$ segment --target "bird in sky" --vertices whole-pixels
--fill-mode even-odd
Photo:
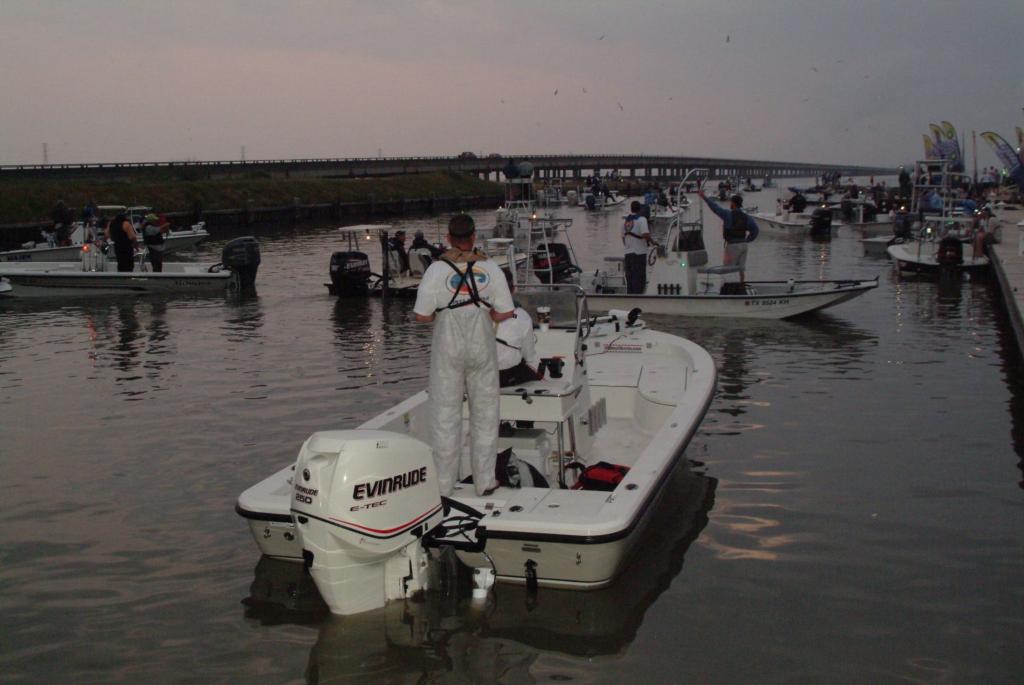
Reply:
[[[727,34],[725,43],[729,43],[730,41],[730,36],[731,35]]]
[[[603,40],[605,38],[605,34],[603,34],[596,40]]]
[[[553,94],[554,94],[556,97],[559,91],[558,89],[555,89]]]
[[[813,70],[811,71],[818,72],[818,70],[817,68],[812,66],[811,68]]]
[[[588,92],[586,88],[584,87],[583,86],[582,91],[585,95]]]
[[[620,111],[624,111],[624,109],[621,103],[617,102],[618,108],[619,106]]]

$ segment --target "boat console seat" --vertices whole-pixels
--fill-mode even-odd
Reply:
[[[533,381],[500,389],[500,419],[504,421],[537,421],[550,422],[563,420],[570,416],[583,385],[573,383],[567,373],[565,378]],[[469,406],[463,405],[467,411]]]

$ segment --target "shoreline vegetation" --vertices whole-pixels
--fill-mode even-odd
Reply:
[[[215,216],[240,215],[244,222],[269,211],[285,211],[311,207],[364,208],[372,215],[377,208],[389,212],[405,203],[458,205],[460,200],[487,200],[497,206],[503,199],[502,185],[466,173],[436,172],[369,178],[262,178],[152,181],[42,180],[0,182],[0,228],[37,227],[52,223],[51,213],[58,201],[63,201],[77,220],[90,200],[98,205],[146,205],[173,218],[197,219]]]

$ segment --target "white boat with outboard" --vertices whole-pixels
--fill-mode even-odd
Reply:
[[[941,277],[966,273],[974,275],[987,271],[990,265],[990,259],[984,255],[966,255],[964,243],[960,236],[953,234],[937,240],[927,237],[889,245],[886,251],[901,276]]]
[[[620,256],[604,257],[604,268],[583,272],[577,279],[587,292],[592,309],[600,311],[638,307],[648,313],[659,314],[776,319],[789,318],[828,308],[859,296],[878,286],[877,276],[871,279],[749,281],[743,283],[724,280],[727,276],[741,271],[737,266],[708,266],[708,257],[703,237],[703,201],[680,208],[674,219],[662,231],[658,225],[651,226],[651,236],[657,244],[649,250],[645,292],[629,295],[624,272],[624,258]],[[569,243],[568,235],[564,232],[546,239],[548,244]],[[692,170],[694,178],[706,179],[706,170]]]
[[[439,244],[432,244],[428,247],[412,247],[403,254],[391,241],[390,225],[350,225],[338,229],[344,242],[344,249],[333,252],[330,258],[329,271],[330,282],[324,283],[330,294],[341,297],[390,295],[401,297],[414,297],[424,274],[429,265],[442,253],[443,247]],[[509,259],[506,248],[507,240],[499,240],[497,250],[492,245],[493,239],[482,239],[483,249],[495,252],[489,255],[502,269],[508,269]],[[379,272],[373,271],[367,249],[374,242],[379,243],[382,256]],[[513,259],[518,263],[526,261],[526,254],[517,251]]]
[[[580,188],[578,195],[578,206],[589,211],[605,211],[613,209],[622,205],[625,201],[626,197],[616,195],[614,191],[602,189],[596,189],[591,185],[587,185]]]
[[[50,238],[38,242],[32,241],[24,243],[20,249],[0,252],[0,262],[74,262],[80,259],[82,246],[87,242],[101,243],[103,239],[103,228],[95,223],[74,222],[70,231],[67,245],[58,245],[53,234],[49,232],[43,233]],[[200,222],[187,229],[171,230],[164,237],[164,253],[167,254],[195,247],[209,236],[204,222]],[[123,212],[138,230],[142,226],[142,218],[152,210],[147,206],[100,205],[97,209],[101,216],[109,217],[119,212]]]
[[[751,212],[758,225],[765,230],[779,234],[798,236],[808,236],[826,238],[831,236],[842,224],[834,220],[831,209],[825,206],[809,206],[808,211],[792,212],[785,210],[778,204],[775,212]]]
[[[79,248],[80,262],[20,262],[0,263],[0,275],[14,286],[11,295],[18,297],[51,297],[162,293],[167,294],[201,294],[236,290],[245,291],[253,287],[260,260],[259,243],[254,237],[241,237],[231,241],[223,247],[221,262],[213,265],[181,262],[164,262],[162,272],[148,271],[148,264],[140,260],[132,272],[118,272],[116,262],[110,260],[90,242]]]
[[[472,485],[459,484],[451,498],[440,497],[429,438],[433,413],[428,392],[422,391],[353,429],[315,432],[301,447],[297,461],[243,492],[235,510],[247,520],[258,547],[266,555],[306,562],[319,591],[334,613],[349,614],[376,608],[424,589],[434,548],[453,546],[462,562],[474,568],[484,590],[494,575],[499,581],[589,590],[611,584],[643,531],[712,400],[716,382],[716,368],[708,352],[689,340],[647,329],[634,313],[591,318],[584,293],[576,286],[521,286],[516,294],[522,306],[537,316],[537,350],[553,372],[549,378],[501,389],[498,477],[501,484],[493,494],[477,496]],[[468,437],[464,431],[462,476],[469,475]]]

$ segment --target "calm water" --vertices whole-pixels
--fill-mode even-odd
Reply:
[[[684,335],[707,347],[720,367],[718,395],[645,540],[619,584],[598,593],[542,592],[530,599],[522,588],[499,586],[495,605],[484,612],[468,607],[466,579],[444,572],[427,598],[348,619],[330,618],[311,583],[291,566],[262,561],[233,504],[239,492],[292,459],[304,438],[315,429],[352,426],[425,386],[429,328],[412,325],[408,302],[335,301],[322,286],[337,235],[330,227],[262,231],[263,263],[254,300],[113,299],[72,305],[4,303],[0,314],[0,681],[29,683],[548,682],[1018,682],[1024,670],[1024,547],[1020,457],[1024,443],[1024,375],[995,292],[980,282],[948,287],[895,281],[886,262],[864,258],[853,234],[840,233],[830,244],[763,236],[751,247],[750,277],[882,277],[878,290],[805,321],[756,323],[648,317],[650,326]],[[618,214],[597,216],[572,211],[574,242],[586,268],[619,251]],[[435,230],[446,218],[403,221],[404,228]],[[708,239],[716,263],[718,221],[708,220]],[[198,258],[213,261],[223,240],[201,247]],[[773,194],[747,200],[773,207]]]

